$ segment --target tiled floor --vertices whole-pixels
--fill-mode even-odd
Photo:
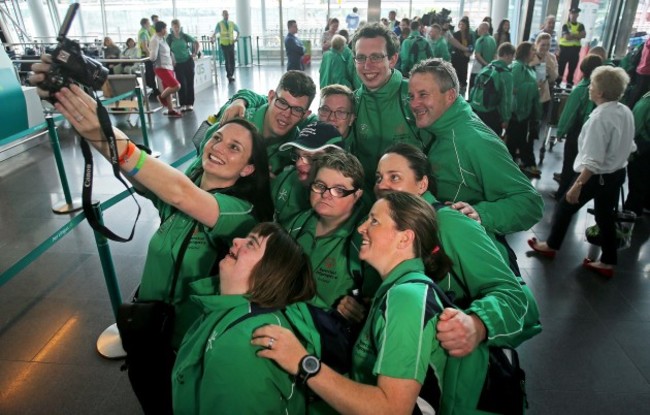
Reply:
[[[528,255],[525,240],[534,234],[543,238],[547,236],[554,202],[545,195],[556,187],[550,174],[557,170],[561,160],[561,145],[545,157],[543,178],[535,183],[547,203],[544,219],[530,231],[510,236],[509,240],[516,251],[526,280],[536,294],[542,314],[544,332],[520,348],[520,356],[527,373],[530,414],[650,414],[650,253],[646,242],[650,233],[650,223],[648,215],[637,222],[632,248],[620,252],[620,264],[615,279],[606,280],[581,269],[580,264],[588,249],[582,235],[593,218],[585,213],[579,215],[560,255],[552,262]],[[96,352],[96,340],[100,333],[114,321],[94,238],[87,224],[82,223],[17,276],[0,288],[0,414],[139,414],[140,409],[132,393],[125,373],[120,371],[121,362],[102,359]],[[0,164],[0,273],[4,271],[69,221],[71,217],[53,215],[50,208],[64,200],[50,145],[45,143]],[[235,83],[199,93],[194,111],[179,119],[168,119],[159,112],[154,114],[150,134],[152,146],[166,162],[174,161],[192,150],[191,138],[197,126],[238,88],[249,87],[263,93],[274,87],[283,70],[277,66],[238,68]],[[123,298],[127,298],[137,284],[143,265],[147,241],[157,225],[157,216],[149,202],[140,199],[143,209],[134,240],[128,244],[109,243]],[[73,196],[80,197],[82,162],[78,142],[65,127],[60,128],[64,162]],[[135,217],[133,201],[126,200],[105,212],[105,222],[122,234],[127,234]],[[94,197],[104,201],[123,190],[111,176],[108,163],[98,163]],[[116,116],[113,121],[137,140],[141,135],[139,128],[130,126],[124,116]],[[318,79],[318,66],[311,66],[311,76]]]

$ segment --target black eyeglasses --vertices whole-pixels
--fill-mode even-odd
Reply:
[[[332,196],[336,198],[341,198],[346,197],[356,192],[359,189],[346,189],[340,186],[328,187],[321,182],[313,182],[311,185],[311,191],[318,194],[324,195],[325,192],[329,191]]]
[[[372,63],[379,63],[389,55],[383,54],[371,54],[370,56],[360,55],[355,55],[354,58],[355,62],[359,64],[365,64],[368,59]]]
[[[335,111],[326,106],[321,106],[323,107],[318,108],[318,113],[320,117],[327,119],[332,115],[330,114],[334,114],[336,119],[341,120],[345,120],[349,119],[351,112],[349,112],[341,110],[337,110]]]
[[[292,115],[299,117],[303,117],[307,111],[305,109],[299,106],[291,106],[286,100],[282,98],[276,97],[274,102],[274,106],[279,109],[284,111],[285,110],[290,109]]]

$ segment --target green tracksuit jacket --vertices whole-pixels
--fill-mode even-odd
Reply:
[[[494,60],[497,51],[497,47],[496,42],[494,38],[488,34],[482,36],[477,38],[474,45],[474,54],[479,53],[486,62],[490,62]]]
[[[448,62],[452,61],[450,56],[448,43],[444,37],[440,37],[437,41],[430,38],[429,37],[428,41],[431,46],[433,53],[433,57],[442,59]]]
[[[449,109],[437,120],[425,130],[435,136],[428,155],[438,184],[438,198],[444,202],[464,201],[472,205],[480,215],[481,223],[495,243],[495,234],[505,235],[529,229],[541,219],[543,214],[543,202],[540,195],[513,161],[502,141],[473,113],[470,106],[462,97],[458,97]],[[508,258],[507,253],[501,243],[496,243],[504,258]]]
[[[426,53],[427,56],[433,56],[433,52],[429,43],[418,33],[411,33],[407,39],[405,39],[400,48],[401,73],[405,76],[409,76],[409,73],[413,66],[418,63],[417,59],[418,57],[413,55],[411,52],[412,47],[415,42],[419,42],[418,48],[423,48],[426,50],[418,50],[419,53]]]
[[[530,120],[531,121],[539,121],[541,118],[542,109],[540,101],[539,89],[537,84],[535,70],[519,60],[515,60],[511,65],[513,81],[513,85],[512,116],[518,121]]]
[[[590,83],[590,79],[583,78],[572,90],[562,111],[558,125],[556,136],[563,137],[568,134],[572,134],[573,136],[577,137],[592,111],[595,109],[595,104],[590,100],[588,91]]]
[[[332,48],[323,54],[319,72],[320,72],[320,88],[333,84],[340,84],[352,88],[352,79],[349,75],[349,60],[352,59],[351,53],[348,53],[349,49],[345,46],[343,51],[338,51]]]
[[[251,345],[251,333],[264,324],[276,324],[293,330],[287,318],[300,332],[298,337],[307,340],[305,346],[310,353],[320,355],[320,339],[305,304],[299,303],[287,306],[285,314],[278,310],[249,317],[228,328],[230,324],[250,312],[251,305],[243,295],[222,296],[214,294],[214,280],[210,281],[197,281],[192,287],[199,294],[192,298],[203,309],[203,314],[187,334],[178,353],[172,376],[172,385],[174,414],[306,414],[305,389],[296,383],[295,378],[287,373],[271,360],[257,357],[256,352],[260,347]]]
[[[502,71],[497,70],[496,77],[497,86],[500,99],[497,109],[503,123],[507,123],[512,116],[513,81],[512,71],[508,65],[503,61],[497,59],[489,63]],[[494,110],[494,108],[486,108],[483,103],[472,100],[471,105],[473,109],[479,112],[489,112]],[[480,72],[492,70],[486,66]]]
[[[485,325],[487,332],[487,342],[488,346],[510,347],[514,348],[540,332],[539,313],[536,302],[529,290],[524,290],[493,242],[480,224],[457,211],[448,207],[443,207],[436,211],[442,248],[452,261],[452,272],[437,284],[446,292],[453,292],[456,305],[464,307],[464,312],[476,314]],[[427,192],[421,197],[434,206],[437,201],[431,193]]]
[[[408,81],[404,79],[399,71],[394,70],[387,84],[375,91],[369,91],[364,85],[355,92],[357,118],[354,124],[354,136],[350,144],[350,152],[359,159],[364,168],[366,186],[363,188],[371,194],[374,187],[376,166],[380,157],[387,148],[396,142],[406,142],[412,144],[421,149],[425,149],[429,142],[430,137],[426,132],[422,133],[416,128],[413,116],[408,103]]]
[[[173,300],[176,313],[172,346],[177,348],[187,330],[201,312],[190,300],[190,283],[208,276],[217,258],[217,246],[229,246],[233,238],[245,236],[257,222],[252,213],[253,206],[248,202],[232,196],[215,193],[214,196],[220,208],[220,217],[215,226],[211,228],[201,224],[196,225],[182,261]],[[162,201],[151,193],[145,193],[158,210],[162,223],[150,240],[139,292],[139,300],[157,300],[168,301],[174,272],[174,265],[184,239],[192,229],[193,219]]]

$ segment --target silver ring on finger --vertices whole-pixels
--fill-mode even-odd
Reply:
[[[75,118],[77,122],[81,122],[85,117],[81,115],[77,116]]]
[[[271,337],[269,340],[267,347],[267,349],[271,350],[275,341],[275,339]]]

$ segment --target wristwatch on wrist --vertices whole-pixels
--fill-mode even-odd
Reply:
[[[302,383],[306,383],[308,379],[318,374],[321,368],[321,362],[316,356],[312,355],[306,355],[300,360],[298,370],[297,377]]]

